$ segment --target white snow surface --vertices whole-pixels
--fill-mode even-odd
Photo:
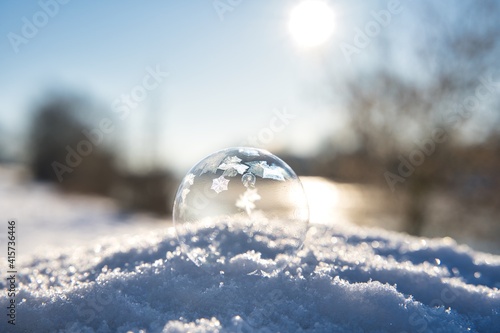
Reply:
[[[369,229],[347,224],[311,224],[303,248],[293,256],[279,256],[273,243],[274,234],[263,238],[259,251],[246,251],[240,231],[221,228],[222,237],[211,242],[206,251],[226,259],[217,267],[206,270],[195,266],[181,250],[174,229],[166,222],[138,230],[134,225],[127,236],[120,231],[70,247],[48,248],[43,252],[31,253],[18,262],[16,306],[17,313],[16,326],[7,325],[5,306],[9,300],[6,293],[7,260],[0,256],[1,309],[0,332],[500,332],[500,256],[476,252],[449,239],[424,239],[378,229]],[[192,231],[202,240],[210,240],[211,231],[200,225]],[[287,269],[270,274],[263,273],[283,259],[288,262]],[[27,224],[23,225],[20,219],[20,238],[31,233]],[[73,229],[66,237],[75,238],[81,228],[74,222]],[[235,244],[239,244],[240,253],[232,253]]]
[[[448,239],[438,240],[420,239],[399,234],[350,226],[330,226],[316,225],[311,227],[304,247],[296,256],[288,258],[289,268],[275,274],[258,274],[259,270],[273,264],[273,260],[262,260],[258,253],[246,253],[221,265],[219,272],[210,273],[196,266],[180,251],[174,229],[167,228],[139,235],[105,238],[90,246],[33,257],[19,269],[18,280],[19,286],[16,327],[7,327],[9,332],[188,332],[493,332],[500,330],[500,257],[477,253]],[[255,266],[256,274],[244,275],[239,272],[244,265]],[[240,236],[228,233],[225,238],[228,244]],[[201,226],[196,232],[199,237],[209,236]],[[227,247],[217,245],[211,250],[216,251]],[[7,300],[4,292],[0,299],[4,305]],[[2,276],[6,275],[2,266]]]

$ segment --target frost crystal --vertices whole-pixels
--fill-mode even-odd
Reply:
[[[193,185],[194,181],[195,175],[191,173],[190,173],[186,175],[183,181],[184,184],[187,185]]]
[[[247,213],[249,215],[251,214],[253,209],[256,207],[255,202],[261,199],[261,196],[257,193],[257,189],[252,189],[248,188],[239,198],[236,203],[236,206],[239,208],[244,209]]]
[[[231,177],[236,175],[236,173],[242,174],[249,168],[248,166],[244,164],[239,164],[242,160],[236,156],[232,156],[224,159],[223,163],[219,165],[218,169],[226,171],[226,175]]]
[[[241,159],[236,156],[232,156],[230,157],[226,157],[224,161],[224,163],[237,164],[242,161]]]
[[[283,169],[280,167],[273,165],[269,166],[271,167],[264,168],[263,173],[263,178],[267,178],[281,181],[285,181]]]
[[[239,153],[243,154],[249,157],[255,157],[259,156],[259,152],[255,149],[249,148],[240,148],[239,151]]]
[[[263,177],[264,166],[265,167],[267,167],[267,162],[263,161],[252,161],[254,162],[250,162],[246,163],[250,166],[250,169],[247,171],[259,177]]]
[[[247,163],[250,167],[249,172],[257,176],[264,178],[272,179],[281,181],[285,181],[285,173],[284,169],[280,167],[273,164],[269,166],[266,161],[259,161],[255,162],[251,162]]]
[[[228,190],[228,186],[229,180],[225,178],[223,177],[225,176],[220,176],[220,177],[213,179],[213,180],[211,188],[213,190],[217,193]]]

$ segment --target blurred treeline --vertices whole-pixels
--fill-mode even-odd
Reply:
[[[164,215],[170,213],[173,202],[173,188],[176,182],[169,171],[152,162],[140,172],[135,172],[124,164],[119,140],[120,136],[114,133],[121,122],[117,117],[92,101],[92,99],[72,92],[61,91],[51,94],[36,108],[29,133],[28,159],[33,176],[36,181],[52,182],[64,191],[106,196],[116,199],[123,211],[141,211]],[[154,149],[144,142],[145,149]]]

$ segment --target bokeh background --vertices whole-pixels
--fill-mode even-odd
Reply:
[[[42,1],[0,2],[0,120],[0,179],[24,186],[42,185],[65,196],[93,197],[112,202],[123,215],[138,212],[157,216],[159,221],[169,221],[177,183],[195,162],[216,150],[239,145],[266,148],[286,161],[305,181],[315,223],[339,223],[345,221],[432,237],[452,237],[479,250],[500,253],[500,59],[500,4],[496,1],[363,1],[323,0],[329,11],[301,16],[303,27],[291,22],[292,14],[303,1],[226,0],[180,1]],[[2,216],[22,214],[3,197]],[[315,46],[308,43],[325,35]],[[50,206],[42,213],[50,215]]]

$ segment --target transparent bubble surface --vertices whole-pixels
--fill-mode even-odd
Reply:
[[[174,224],[182,250],[194,263],[211,273],[218,273],[231,262],[242,274],[263,273],[271,273],[284,269],[304,242],[308,226],[309,212],[306,196],[299,178],[285,162],[267,151],[254,148],[240,147],[224,149],[209,155],[194,166],[183,179],[176,194],[173,212]],[[244,259],[257,256],[262,264],[258,268],[250,264],[246,265]]]

